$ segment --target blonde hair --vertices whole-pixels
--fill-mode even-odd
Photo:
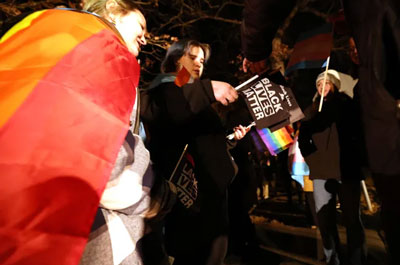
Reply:
[[[109,14],[110,13],[119,14],[124,15],[131,11],[139,10],[142,14],[143,13],[139,5],[135,4],[134,1],[130,0],[111,0],[115,2],[117,7],[113,10],[107,10],[107,9],[106,5],[109,0],[86,0],[85,2],[84,0],[83,10],[84,10],[95,13],[101,16],[104,16]]]

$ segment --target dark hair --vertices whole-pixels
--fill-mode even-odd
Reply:
[[[167,53],[161,65],[161,72],[166,73],[176,72],[177,70],[177,63],[180,58],[185,55],[189,53],[191,47],[199,47],[203,50],[206,63],[209,58],[210,54],[210,46],[207,44],[201,43],[195,40],[181,40],[172,44],[167,51]]]

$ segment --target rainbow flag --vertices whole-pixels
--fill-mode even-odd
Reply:
[[[0,166],[2,184],[0,188],[0,264],[56,264],[67,265],[78,264],[87,240],[100,198],[128,129],[130,115],[134,105],[140,69],[136,59],[129,51],[114,28],[97,16],[86,13],[54,9],[35,12],[27,16],[0,37]]]
[[[297,69],[314,68],[319,68],[323,66],[330,54],[332,47],[333,43],[332,28],[331,24],[325,24],[315,29],[302,33],[297,40],[285,71],[285,77],[291,72]]]
[[[293,139],[291,135],[293,129],[289,126],[287,126],[272,132],[267,128],[259,129],[255,129],[258,135],[260,140],[255,140],[255,145],[260,147],[260,146],[264,145],[271,155],[276,155],[280,152],[286,149],[293,143]],[[253,133],[253,139],[255,138]]]

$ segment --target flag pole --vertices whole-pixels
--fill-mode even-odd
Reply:
[[[329,67],[330,57],[331,56],[328,56],[327,61],[326,68],[324,74],[323,85],[321,95],[321,97],[320,101],[319,108],[318,112],[321,112],[322,108],[323,101],[325,89],[326,82],[327,76],[327,72]]]
[[[254,76],[241,84],[235,87],[235,90],[238,91],[244,86],[251,82],[259,77],[259,75],[256,75]]]
[[[176,172],[177,169],[187,149],[188,145],[189,144],[186,144],[180,157],[171,175],[169,179],[169,181],[171,181]]]
[[[368,208],[369,211],[372,212],[373,212],[373,211],[370,198],[368,192],[366,185],[364,180],[361,180],[361,185],[363,193],[365,197]]]

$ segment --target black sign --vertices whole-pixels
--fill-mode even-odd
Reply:
[[[198,188],[197,187],[197,181],[195,177],[194,170],[194,164],[193,159],[189,153],[185,152],[180,160],[177,165],[173,175],[170,180],[170,181],[174,183],[177,189],[177,193],[178,199],[186,208],[190,208],[194,203],[197,197]]]
[[[256,127],[260,129],[265,128],[269,128],[272,132],[287,125],[295,122],[303,118],[304,116],[296,101],[290,88],[275,84],[266,77],[260,77],[248,84],[240,92],[244,97],[253,118],[256,123]]]

